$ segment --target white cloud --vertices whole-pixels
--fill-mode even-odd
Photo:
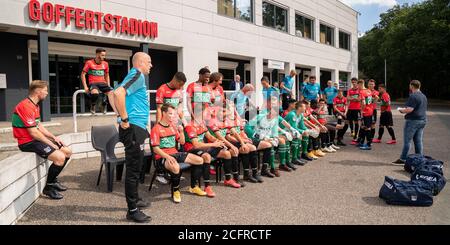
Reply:
[[[370,5],[374,4],[375,5],[391,7],[397,4],[397,1],[395,0],[340,0],[343,2],[347,4],[352,6],[357,5]]]

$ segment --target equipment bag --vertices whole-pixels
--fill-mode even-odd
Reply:
[[[434,160],[432,157],[420,155],[418,154],[413,154],[408,156],[405,163],[404,168],[407,172],[412,173],[416,170],[416,168],[424,164],[425,162]]]
[[[433,203],[433,199],[432,190],[430,186],[426,185],[422,185],[417,181],[412,181],[408,182],[406,181],[396,180],[390,177],[385,177],[385,181],[379,192],[379,197],[385,200],[387,204],[392,205],[415,206],[431,206]]]
[[[431,187],[433,195],[438,195],[446,185],[446,179],[441,174],[431,171],[427,170],[423,165],[422,167],[416,170],[412,175],[411,180],[414,181],[420,181],[422,186],[427,186],[427,185]]]

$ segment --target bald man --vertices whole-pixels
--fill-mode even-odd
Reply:
[[[138,191],[139,177],[144,155],[144,142],[149,135],[147,127],[150,108],[146,85],[145,76],[149,74],[152,67],[151,59],[149,55],[142,52],[137,52],[132,58],[133,67],[119,86],[114,92],[115,103],[119,116],[120,125],[119,128],[119,135],[120,141],[125,145],[126,170],[125,185],[125,194],[128,207],[127,219],[139,223],[144,223],[149,222],[151,218],[138,209],[143,208],[149,205],[139,198]]]
[[[235,91],[237,92],[242,89],[244,85],[242,81],[241,83],[241,77],[238,75],[236,75],[234,81],[233,80],[230,84],[229,90],[231,91]]]
[[[239,115],[243,118],[245,118],[245,115],[247,103],[249,99],[250,94],[254,91],[255,91],[254,86],[250,84],[246,84],[240,91],[235,92],[230,96],[230,100],[234,102],[235,104],[236,109]]]

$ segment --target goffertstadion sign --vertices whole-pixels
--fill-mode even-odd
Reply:
[[[63,25],[64,22],[66,27],[70,26],[73,22],[77,29],[92,30],[111,32],[133,36],[140,36],[146,38],[154,39],[158,37],[158,24],[154,22],[105,13],[78,8],[47,2],[42,3],[37,0],[31,0],[28,4],[28,11],[29,19],[34,22],[40,22],[42,21],[47,24]]]

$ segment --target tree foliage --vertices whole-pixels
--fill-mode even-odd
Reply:
[[[384,60],[387,60],[387,83],[388,89],[394,98],[406,97],[408,92],[408,85],[411,80],[416,79],[421,81],[423,85],[422,89],[429,97],[443,99],[450,99],[450,0],[428,0],[418,4],[395,6],[386,12],[380,15],[381,20],[365,35],[359,39],[359,69],[365,78],[373,78],[381,83],[384,82]]]

